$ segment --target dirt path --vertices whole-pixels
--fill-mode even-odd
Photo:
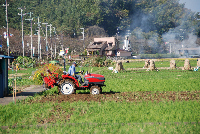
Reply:
[[[22,91],[23,92],[17,93],[16,100],[16,101],[18,100],[22,100],[28,97],[28,96],[32,96],[37,93],[44,91],[43,86],[39,85],[32,85],[30,86],[26,88]],[[3,97],[5,98],[0,98],[0,105],[5,105],[11,103],[9,102],[13,102],[13,96],[11,95],[12,96]]]

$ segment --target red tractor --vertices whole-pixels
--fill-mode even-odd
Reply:
[[[60,91],[60,93],[67,95],[71,94],[76,92],[76,90],[81,90],[90,89],[90,93],[94,95],[96,94],[100,94],[102,91],[102,86],[106,86],[104,85],[105,79],[106,78],[102,75],[96,74],[86,73],[84,77],[84,82],[83,86],[79,86],[78,80],[73,77],[74,76],[68,76],[70,75],[66,73],[65,71],[63,76],[62,74],[62,81],[61,79],[59,83],[58,83]]]
[[[94,95],[99,94],[102,92],[102,87],[107,85],[104,85],[105,79],[105,77],[103,75],[87,73],[87,71],[84,77],[84,85],[83,83],[80,87],[77,79],[74,78],[76,77],[70,76],[64,70],[64,74],[63,74],[61,79],[58,79],[58,77],[57,73],[51,73],[48,69],[50,76],[49,78],[43,75],[42,75],[44,80],[44,84],[46,88],[50,88],[56,86],[58,86],[59,92],[62,94],[68,95],[72,94],[76,92],[76,90],[83,90],[90,89],[90,93]],[[83,73],[85,71],[82,71],[82,75]],[[53,78],[53,74],[55,74],[54,76]],[[54,70],[53,72],[55,72]]]

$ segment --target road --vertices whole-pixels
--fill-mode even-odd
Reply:
[[[31,86],[24,89],[21,93],[17,93],[16,100],[16,101],[18,100],[22,100],[28,97],[28,96],[32,96],[37,93],[44,91],[43,86],[39,85],[31,85]],[[10,103],[11,102],[13,102],[13,96],[11,95],[12,96],[3,97],[5,98],[0,98],[0,105],[6,105]]]

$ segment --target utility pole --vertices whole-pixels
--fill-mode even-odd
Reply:
[[[48,60],[48,52],[47,39],[47,24],[49,23],[41,23],[45,25],[46,25],[46,45],[47,57],[47,62]]]
[[[81,32],[83,36],[83,39],[80,40],[83,40],[83,46],[85,51],[85,49],[84,38],[85,38],[84,35],[84,28],[79,28],[83,30],[83,32]]]
[[[51,42],[51,61],[52,59],[52,42],[51,33],[51,29],[52,25],[51,24],[46,26],[50,26],[50,42],[51,40],[50,44]]]
[[[30,12],[29,15],[30,13],[30,19],[26,19],[24,20],[29,20],[31,23],[31,58],[33,58],[33,51],[32,38],[32,22],[33,18],[31,18],[31,15],[34,13]]]
[[[24,15],[23,13],[23,9],[26,9],[24,8],[17,8],[21,10],[21,14],[18,13],[18,15],[21,15],[21,19],[22,27],[22,40],[23,54],[23,58],[24,56],[24,41],[23,28],[23,16],[27,14],[25,13]],[[23,59],[23,66],[24,64],[24,57]]]
[[[55,57],[54,60],[56,57],[56,36],[55,38],[56,34],[55,27],[52,28],[54,28],[54,32],[55,42]]]
[[[38,18],[38,24],[37,22],[38,26],[38,30],[35,31],[38,31],[38,62],[41,58],[42,60],[41,55],[41,50],[40,37],[40,23],[42,22],[39,22],[39,15]]]
[[[9,57],[10,53],[9,50],[10,52],[9,47],[9,34],[8,21],[8,17],[7,6],[9,6],[9,4],[7,4],[7,0],[6,1],[6,5],[3,4],[3,6],[6,6],[6,16],[7,30],[7,40],[8,54]],[[8,59],[8,66],[10,63],[10,59]]]

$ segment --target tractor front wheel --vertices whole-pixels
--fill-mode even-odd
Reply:
[[[92,86],[90,89],[90,94],[95,95],[100,94],[102,91],[100,87],[98,86]]]
[[[60,93],[65,95],[69,95],[75,92],[75,85],[73,81],[69,80],[66,80],[61,84],[60,89]]]

